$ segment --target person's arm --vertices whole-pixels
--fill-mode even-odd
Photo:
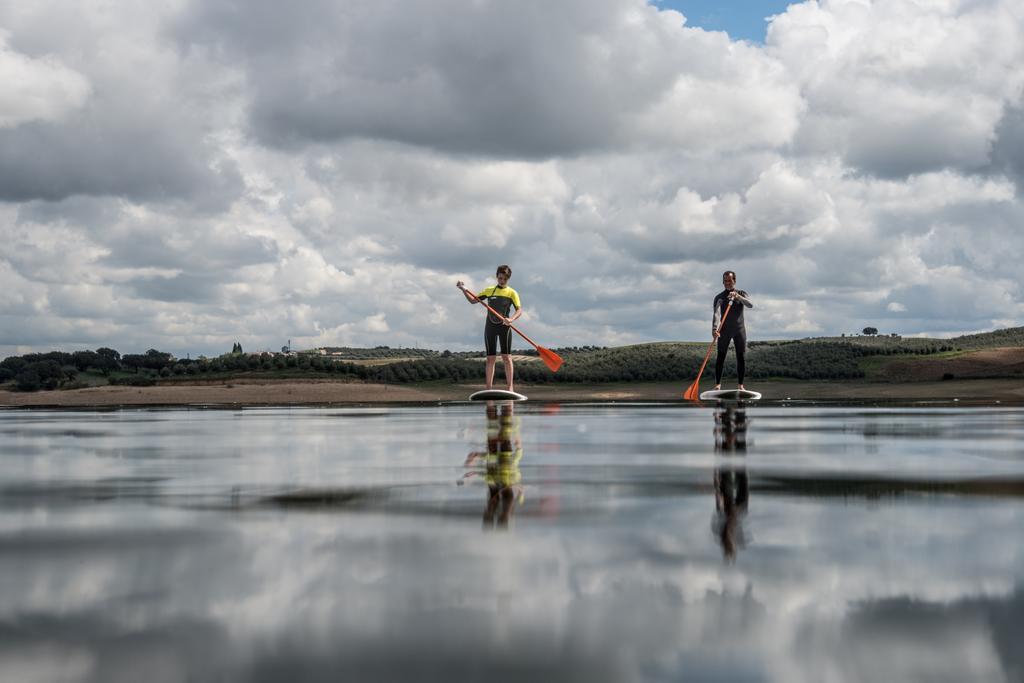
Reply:
[[[735,290],[731,296],[734,301],[738,301],[740,303],[746,308],[753,308],[753,304],[749,297],[748,293],[742,290]]]
[[[712,332],[713,338],[717,339],[719,336],[719,327],[721,320],[720,308],[718,304],[718,298],[716,297],[713,303],[713,311]]]
[[[523,311],[522,310],[520,301],[517,292],[512,299],[512,304],[515,309],[515,312],[504,320],[505,323],[508,324],[517,320],[521,317]]]
[[[456,285],[462,292],[469,303],[474,304],[480,303],[480,299],[475,295],[467,289],[462,281],[458,281]]]

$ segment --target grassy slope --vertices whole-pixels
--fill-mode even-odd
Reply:
[[[1024,326],[950,339],[871,337],[860,336],[752,342],[748,357],[748,373],[754,382],[776,379],[787,382],[823,378],[818,376],[823,369],[833,372],[830,381],[853,379],[872,382],[899,382],[956,378],[1024,378],[1024,367],[1016,357],[1024,348]],[[594,384],[633,382],[670,382],[689,381],[694,376],[707,348],[707,342],[656,342],[609,348],[557,349],[566,362],[556,379],[540,363],[527,361],[517,365],[519,381]],[[351,376],[289,368],[269,371],[236,371],[173,376],[159,380],[160,384],[194,384],[224,382],[232,380],[308,380],[353,381]],[[393,358],[363,358],[361,365],[409,362],[409,356],[392,349]],[[76,386],[101,386],[107,382],[101,374],[89,372],[78,375]],[[940,347],[954,349],[921,355],[922,350]],[[727,376],[735,372],[730,362],[726,369]],[[857,349],[869,350],[874,355],[861,355]],[[414,362],[436,362],[440,357],[435,354],[434,359]],[[471,355],[459,353],[458,357],[464,361]]]
[[[916,344],[939,343],[955,346],[955,350],[925,355],[903,354],[887,356],[870,356],[862,358],[859,363],[867,380],[882,381],[907,381],[964,378],[1016,378],[1022,376],[1020,369],[1012,362],[1016,355],[1015,349],[1024,348],[1024,326],[997,330],[992,332],[961,336],[945,340],[917,338]],[[868,337],[853,337],[861,344],[879,343]],[[913,344],[915,340],[904,340]]]

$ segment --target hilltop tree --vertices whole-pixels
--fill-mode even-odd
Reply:
[[[866,327],[862,330],[863,334],[873,336],[878,334],[877,328],[873,327]]]
[[[95,369],[99,370],[106,376],[112,371],[120,369],[121,354],[112,348],[102,347],[95,350],[96,358],[92,365]]]
[[[111,348],[106,347],[102,347],[95,350],[95,353],[99,356],[104,358],[108,358],[116,362],[121,360],[121,354],[117,351]]]

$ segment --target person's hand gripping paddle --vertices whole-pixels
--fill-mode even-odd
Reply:
[[[552,351],[537,344],[511,323],[506,323],[509,327],[522,337],[527,342],[535,347],[541,359],[552,372],[557,372],[563,363],[562,358]],[[489,311],[500,319],[505,318],[473,293],[465,288],[465,286],[459,285],[459,288],[477,302],[483,305]]]
[[[727,305],[715,335],[715,337],[709,345],[708,349],[696,378],[684,394],[683,397],[687,400],[699,400],[699,382],[704,371],[712,350],[715,344],[733,304],[733,300],[730,299]]]

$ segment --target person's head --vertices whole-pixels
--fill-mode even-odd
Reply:
[[[736,275],[734,271],[728,270],[723,273],[722,278],[723,285],[728,289],[732,289],[736,283]]]
[[[496,270],[496,277],[500,285],[504,285],[510,278],[512,274],[511,268],[507,265],[502,264],[498,266]]]

